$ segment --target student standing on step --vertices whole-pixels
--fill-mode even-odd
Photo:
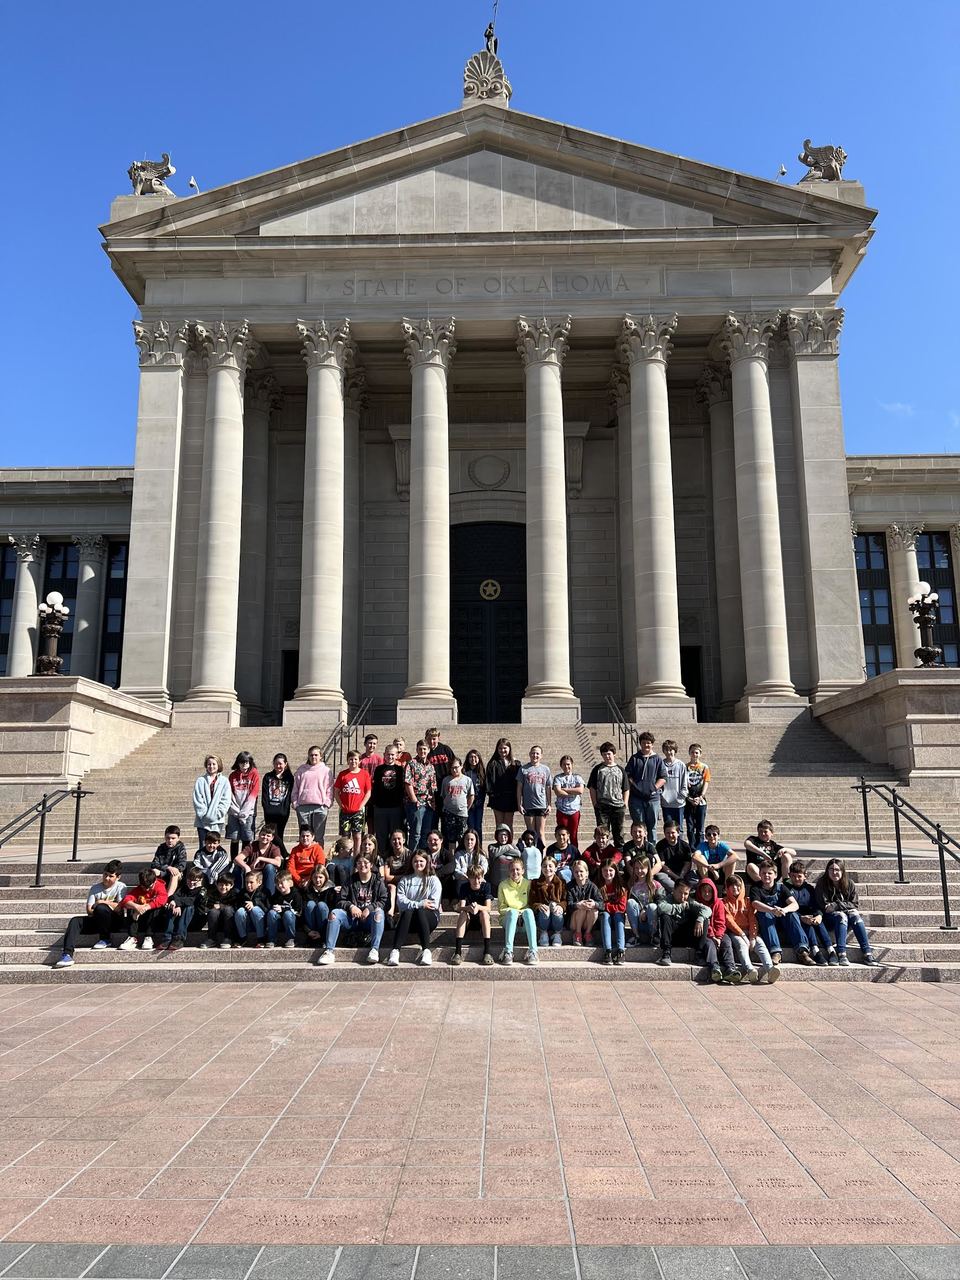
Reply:
[[[360,767],[360,755],[356,750],[348,752],[346,768],[338,774],[333,787],[333,795],[340,809],[339,834],[352,840],[355,858],[360,851],[363,833],[365,828],[365,814],[371,791],[370,773]]]
[[[468,828],[469,822],[469,810],[475,798],[474,784],[468,775],[464,773],[462,763],[459,758],[454,757],[451,762],[449,775],[443,781],[440,792],[441,828],[447,862],[452,863],[456,848]]]
[[[383,761],[373,771],[371,789],[371,804],[373,808],[373,826],[379,849],[383,851],[387,849],[391,832],[403,827],[404,778],[404,767],[399,763],[397,748],[391,743],[386,746]]]
[[[624,817],[630,789],[625,770],[615,759],[616,746],[608,740],[600,745],[601,763],[593,767],[588,780],[588,787],[598,826],[608,826],[613,836],[613,842],[618,849],[622,848]]]
[[[121,881],[122,863],[114,858],[104,866],[100,880],[92,885],[87,895],[86,915],[72,918],[66,931],[62,948],[62,955],[53,967],[58,969],[73,966],[76,947],[80,934],[97,933],[99,938],[92,949],[101,950],[110,946],[112,932],[117,925],[119,907],[127,892],[127,886]]]
[[[229,779],[224,775],[222,761],[219,756],[209,755],[204,760],[204,772],[196,781],[193,794],[193,803],[199,846],[203,846],[205,832],[214,832],[220,839],[224,836],[231,797]]]
[[[364,751],[360,759],[360,766],[369,776],[372,788],[374,775],[378,767],[384,763],[385,757],[380,751],[378,735],[369,732],[364,738]],[[365,815],[366,829],[372,833],[374,829],[374,813],[372,807],[368,805]]]
[[[706,797],[711,781],[710,769],[702,758],[702,746],[697,743],[691,743],[688,749],[687,776],[687,798],[685,804],[685,817],[687,832],[687,841],[693,849],[697,848],[703,839],[707,812],[707,801]]]
[[[534,832],[540,849],[544,849],[547,818],[551,810],[552,769],[542,759],[542,748],[535,744],[529,751],[529,762],[520,768],[517,781],[517,808],[523,816],[527,830]]]
[[[187,864],[187,851],[181,839],[180,826],[170,824],[165,830],[163,843],[157,846],[151,865],[163,878],[167,886],[168,896],[172,896],[176,891]]]
[[[308,750],[306,763],[300,766],[295,773],[291,799],[292,808],[296,811],[299,823],[310,825],[318,841],[323,845],[328,812],[332,802],[333,780],[331,771],[322,759],[321,748],[313,744]]]
[[[664,822],[671,820],[683,826],[687,791],[687,765],[677,758],[678,746],[676,740],[668,739],[662,743],[661,750],[667,777],[665,786],[661,794],[661,803]]]
[[[404,770],[405,813],[407,842],[411,850],[425,848],[427,834],[431,829],[437,787],[435,767],[427,760],[427,746],[425,740],[417,740],[414,758],[407,763]]]
[[[288,855],[284,840],[284,832],[291,812],[294,782],[294,776],[291,770],[286,756],[282,753],[277,753],[273,758],[271,771],[263,776],[261,788],[261,809],[264,822],[273,825],[276,835],[276,842],[284,859]]]
[[[553,778],[552,787],[556,802],[556,827],[565,829],[569,832],[570,840],[573,846],[577,846],[579,825],[582,808],[582,799],[585,789],[585,781],[574,769],[572,757],[567,754],[560,757],[559,771]]]
[[[846,951],[848,932],[851,928],[860,947],[864,965],[875,966],[877,962],[873,954],[866,927],[862,917],[856,885],[848,875],[842,859],[830,859],[816,885],[817,899],[823,911],[824,919],[836,938],[836,949],[839,965],[846,968],[849,964]]]
[[[398,915],[387,965],[393,967],[400,964],[400,950],[405,944],[412,927],[420,943],[420,951],[415,962],[422,966],[431,966],[430,939],[440,920],[441,888],[439,879],[431,872],[425,851],[416,851],[411,856],[408,869],[398,882],[396,903]]]
[[[628,802],[632,820],[644,822],[650,839],[655,840],[657,826],[660,819],[661,797],[667,778],[667,774],[663,758],[654,752],[655,739],[652,733],[645,731],[638,736],[638,750],[627,760],[626,773],[630,789]]]
[[[450,772],[451,764],[455,754],[453,748],[441,741],[438,727],[432,727],[425,730],[424,737],[427,747],[427,758],[434,768],[437,788],[434,803],[434,808],[431,818],[432,829],[438,829],[440,825],[442,786],[443,782]]]
[[[508,844],[513,842],[513,825],[516,808],[517,775],[519,771],[519,765],[513,758],[512,745],[509,739],[501,737],[497,742],[494,752],[486,766],[486,787],[489,806],[493,812],[496,825],[495,830],[504,825],[508,828],[509,836]]]
[[[231,799],[227,817],[227,835],[230,840],[230,855],[235,858],[241,846],[253,842],[255,828],[256,810],[260,789],[260,776],[252,756],[249,752],[241,752],[237,756],[230,774]]]
[[[465,775],[469,777],[474,787],[474,798],[468,813],[468,827],[475,832],[482,843],[483,819],[486,795],[486,777],[485,770],[479,751],[475,749],[470,749],[464,759],[463,770]]]

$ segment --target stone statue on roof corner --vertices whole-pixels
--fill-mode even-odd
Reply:
[[[133,162],[127,171],[133,188],[133,193],[138,196],[156,194],[175,195],[166,184],[165,179],[173,175],[176,171],[170,160],[170,153],[162,153],[161,160],[157,161],[146,160]]]
[[[799,161],[808,167],[808,172],[800,182],[817,181],[840,181],[847,154],[841,146],[812,147],[810,138],[803,142],[803,151],[798,157]]]

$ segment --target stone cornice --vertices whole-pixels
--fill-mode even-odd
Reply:
[[[411,368],[423,365],[435,365],[447,370],[456,351],[455,334],[455,319],[451,316],[448,320],[434,322],[429,318],[414,320],[405,317],[401,322],[401,332],[404,342],[404,351]]]
[[[753,358],[765,361],[769,359],[771,341],[776,335],[780,327],[780,313],[769,315],[750,313],[738,315],[732,312],[726,316],[718,337],[718,345],[732,364],[741,359]]]
[[[672,350],[671,339],[679,323],[679,316],[675,313],[668,315],[647,314],[638,318],[627,314],[623,319],[617,345],[621,360],[630,365],[642,360],[655,360],[666,363]]]
[[[356,349],[351,336],[350,321],[346,318],[330,329],[322,318],[313,324],[301,320],[297,322],[296,329],[301,341],[303,358],[308,370],[318,367],[338,368],[342,375],[355,359]]]
[[[807,311],[787,311],[783,317],[785,334],[789,349],[794,356],[837,356],[839,349],[839,335],[843,325],[844,313],[842,308],[814,309]]]
[[[545,317],[529,320],[523,316],[517,317],[517,349],[521,356],[525,369],[540,363],[561,365],[569,347],[569,336],[572,326],[572,316],[566,315],[562,320],[550,320]]]

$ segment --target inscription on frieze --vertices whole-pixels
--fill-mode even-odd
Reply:
[[[582,268],[572,267],[517,270],[491,268],[426,272],[312,273],[309,279],[309,299],[343,300],[351,304],[384,302],[392,300],[447,301],[458,299],[468,301],[597,299],[660,295],[662,291],[661,272],[656,268],[608,268],[592,266]]]

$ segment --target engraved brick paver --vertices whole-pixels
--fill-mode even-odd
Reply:
[[[194,983],[164,989],[121,986],[0,991],[0,1264],[44,1268],[54,1246],[71,1246],[97,1276],[170,1272],[170,1280],[202,1272],[221,1249],[220,1269],[266,1276],[290,1254],[291,1273],[355,1274],[376,1256],[392,1276],[422,1256],[424,1278],[454,1273],[459,1255],[467,1275],[493,1274],[494,1248],[503,1253],[498,1275],[524,1274],[524,1248],[544,1249],[540,1274],[589,1276],[629,1248],[640,1275],[662,1254],[661,1274],[787,1275],[791,1257],[799,1275],[854,1275],[859,1266],[959,1274],[960,1249],[960,991],[944,986],[783,983],[774,988],[716,989],[674,984],[560,982],[462,985],[399,981],[387,983],[277,983],[230,988]],[[141,1252],[99,1256],[108,1245]]]

